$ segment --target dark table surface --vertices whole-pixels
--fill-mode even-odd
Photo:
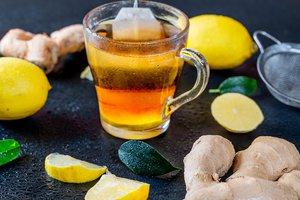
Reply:
[[[49,77],[53,88],[50,93],[46,105],[35,115],[26,119],[15,121],[0,121],[0,139],[14,138],[22,144],[23,156],[17,160],[0,168],[0,199],[82,199],[87,191],[96,181],[84,184],[65,184],[48,177],[44,169],[44,159],[49,153],[56,152],[68,154],[81,159],[102,165],[107,165],[110,171],[116,175],[146,182],[151,184],[150,199],[182,199],[185,194],[185,187],[182,172],[174,178],[169,180],[162,180],[137,176],[127,169],[118,159],[117,150],[124,141],[113,137],[104,132],[99,122],[99,116],[97,102],[93,84],[86,80],[81,80],[79,76],[80,72],[87,64],[84,52],[66,59],[64,69],[57,74]],[[300,110],[283,105],[271,96],[261,81],[259,81],[259,89],[254,98],[261,107],[265,116],[264,123],[251,133],[245,134],[231,134],[218,125],[213,119],[210,112],[210,104],[216,95],[209,95],[207,91],[194,101],[184,106],[173,115],[170,127],[166,134],[147,141],[159,150],[175,164],[183,168],[183,158],[189,151],[193,143],[199,136],[207,134],[218,134],[230,139],[238,150],[248,147],[252,140],[260,135],[269,135],[282,137],[294,143],[300,150]],[[228,15],[242,22],[248,29],[251,34],[256,30],[261,29],[265,30],[281,40],[291,42],[300,42],[300,0],[194,0],[164,0],[163,2],[179,8],[190,16],[208,13]],[[109,1],[97,0],[53,0],[49,1],[33,0],[0,0],[0,34],[4,33],[11,28],[18,27],[33,32],[44,32],[49,33],[64,26],[75,23],[80,23],[84,15],[91,9]],[[256,70],[256,55],[240,67],[233,70],[221,71],[213,71],[207,88],[214,88],[227,77],[234,75],[248,75],[259,79]],[[185,67],[177,93],[181,93],[191,87],[195,78],[195,73],[191,67]]]

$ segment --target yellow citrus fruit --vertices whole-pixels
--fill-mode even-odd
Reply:
[[[42,108],[46,101],[47,100],[48,92],[51,88],[47,78],[43,71],[37,66],[27,61],[18,58],[6,57],[2,57],[0,60],[0,120],[11,120],[24,118],[32,115]]]
[[[91,81],[93,81],[93,79],[91,71],[89,66],[88,66],[81,72],[80,77],[82,79],[87,79]]]
[[[97,184],[90,189],[87,193],[85,197],[85,200],[145,200],[148,198],[150,187],[150,185],[146,183],[136,181],[123,178],[117,177],[114,175],[111,174],[107,175],[103,175]]]
[[[238,133],[244,133],[252,131],[257,128],[258,125],[261,124],[264,119],[263,113],[257,104],[253,100],[246,96],[238,93],[226,93],[217,97],[213,102],[211,106],[211,111],[214,118],[218,123],[226,129],[231,132]]]
[[[189,47],[197,50],[202,53],[207,60],[209,64],[212,69],[228,69],[233,68],[240,65],[253,54],[256,50],[256,46],[253,41],[246,28],[239,22],[229,17],[217,15],[202,15],[194,17],[190,19],[190,27],[187,45]]]
[[[45,168],[48,175],[53,178],[63,182],[72,183],[82,183],[92,181],[100,177],[102,174],[106,172],[107,167],[103,166],[100,166],[83,161],[79,160],[67,155],[64,155],[56,153],[51,153],[46,157],[45,162]]]

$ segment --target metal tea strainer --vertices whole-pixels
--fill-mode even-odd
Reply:
[[[266,85],[272,95],[277,99],[283,103],[292,106],[300,108],[300,44],[292,43],[282,43],[277,39],[266,32],[262,31],[256,31],[253,36],[254,40],[256,43],[261,53],[258,58],[257,62],[257,66],[258,72],[261,78]],[[276,43],[266,48],[264,48],[258,37],[260,35],[264,36]]]

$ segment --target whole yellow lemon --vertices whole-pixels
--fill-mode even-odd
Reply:
[[[209,15],[202,15],[194,17],[190,19],[190,30],[189,32],[187,46],[191,48],[195,49],[202,53],[207,60],[209,64],[212,69],[228,69],[236,67],[240,65],[253,54],[256,50],[256,46],[253,41],[246,28],[239,22],[229,17],[218,15],[207,14]]]
[[[51,88],[47,78],[43,71],[37,66],[27,61],[18,58],[6,57],[2,57],[0,60],[0,120],[12,120],[24,118],[32,115],[42,108],[46,101],[47,100],[48,92]]]

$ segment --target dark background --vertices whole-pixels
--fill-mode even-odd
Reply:
[[[49,153],[56,152],[69,155],[101,165],[107,165],[110,171],[116,175],[146,182],[151,184],[150,199],[182,199],[185,194],[185,187],[182,172],[174,178],[169,180],[163,180],[138,176],[129,171],[118,159],[117,150],[124,140],[114,138],[104,132],[99,122],[99,118],[97,102],[93,84],[86,80],[80,80],[79,75],[81,70],[87,65],[85,53],[83,52],[66,58],[64,69],[49,78],[53,88],[49,94],[49,98],[43,109],[33,116],[23,120],[0,122],[0,139],[14,138],[22,144],[23,156],[17,160],[0,168],[0,199],[83,199],[86,192],[96,181],[85,184],[65,184],[48,177],[44,169],[44,159]],[[183,167],[183,158],[189,151],[194,141],[200,136],[206,134],[218,134],[230,139],[238,150],[246,148],[254,138],[260,135],[270,135],[285,138],[294,143],[300,150],[300,113],[298,109],[283,105],[271,96],[261,81],[259,81],[259,89],[253,98],[261,107],[265,116],[265,121],[254,132],[246,134],[231,134],[218,125],[213,119],[210,112],[210,104],[216,95],[209,95],[207,91],[194,101],[184,106],[173,115],[170,128],[165,135],[146,141],[158,149],[176,165]],[[251,34],[256,30],[260,29],[265,30],[282,41],[291,42],[300,42],[300,0],[164,0],[163,2],[177,7],[185,12],[189,17],[201,14],[210,13],[227,15],[240,21],[246,26]],[[91,9],[109,1],[93,0],[53,0],[49,1],[35,0],[0,0],[0,34],[3,35],[8,29],[18,27],[33,32],[44,32],[49,33],[68,24],[80,23],[84,15]],[[256,55],[240,67],[233,70],[212,72],[208,88],[214,88],[227,77],[234,75],[247,75],[259,79],[256,70]],[[178,93],[185,91],[191,87],[194,81],[195,73],[191,67],[186,67],[183,72]]]

